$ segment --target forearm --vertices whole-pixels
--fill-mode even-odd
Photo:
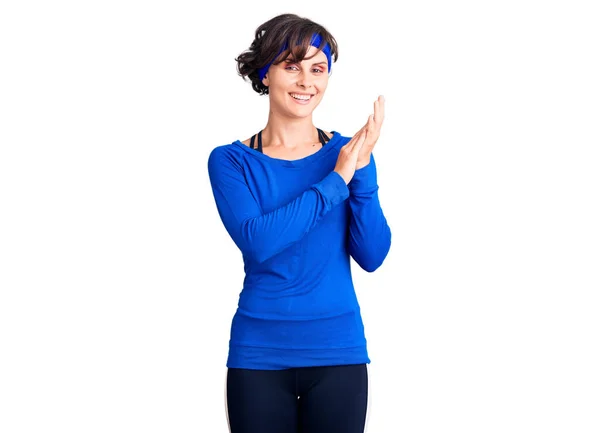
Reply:
[[[381,266],[387,255],[391,246],[391,230],[381,207],[376,193],[372,198],[350,198],[349,204],[351,211],[348,244],[350,254],[361,267],[368,272],[372,272]]]
[[[350,190],[349,204],[350,212],[350,219],[348,245],[350,254],[362,268],[370,272],[378,268],[383,262],[388,253],[391,246],[391,230],[383,211],[379,200],[376,168],[374,159],[371,155],[370,163],[358,170],[349,186]]]
[[[243,253],[251,257],[258,262],[262,262],[274,256],[300,240],[334,207],[348,197],[348,190],[344,182],[337,173],[333,173],[286,205],[268,213],[244,220],[239,227],[239,232],[233,236]]]
[[[325,215],[334,207],[349,197],[348,186],[338,173],[331,172],[319,182],[313,185],[293,200],[282,206],[267,213],[263,213],[247,183],[243,169],[225,149],[221,148],[212,152],[209,158],[208,167],[213,194],[220,217],[227,231],[244,256],[259,262],[267,260],[301,239]]]

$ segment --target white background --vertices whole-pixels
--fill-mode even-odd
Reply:
[[[363,312],[372,363],[368,433],[600,432],[600,203],[600,25],[591,1],[503,1],[325,2],[261,2],[123,1],[5,1],[0,8],[0,430],[4,433],[226,432],[224,385],[229,327],[243,278],[241,257],[218,218],[207,176],[206,160],[213,147],[248,137],[265,125],[268,103],[236,74],[234,58],[251,43],[256,26],[277,14],[291,11],[326,25],[340,43],[340,59],[333,67],[329,90],[314,116],[317,126],[351,136],[367,119],[377,94],[386,96],[386,121],[376,149],[381,202],[393,232],[393,245],[385,264],[373,275],[355,268],[356,285]]]

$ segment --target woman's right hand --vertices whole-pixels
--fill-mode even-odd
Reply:
[[[360,129],[349,142],[340,149],[339,155],[334,169],[344,180],[348,184],[351,180],[355,172],[359,153],[365,141],[366,135],[366,126]]]

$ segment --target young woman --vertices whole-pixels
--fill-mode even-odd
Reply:
[[[367,365],[369,361],[363,324],[351,274],[351,257],[366,271],[373,272],[383,263],[391,244],[391,232],[379,202],[375,162],[372,154],[383,120],[384,100],[379,96],[365,125],[351,138],[334,131],[329,132],[314,126],[312,115],[325,94],[331,69],[338,56],[337,42],[323,26],[294,14],[284,14],[273,18],[258,27],[252,45],[236,59],[239,74],[250,81],[255,92],[268,96],[270,105],[268,120],[263,129],[250,138],[214,147],[208,161],[208,171],[217,209],[225,228],[243,255],[245,275],[237,309],[232,321],[227,368],[226,402],[229,426],[232,433],[360,433],[364,432],[367,404]]]

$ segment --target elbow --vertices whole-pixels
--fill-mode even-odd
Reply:
[[[244,251],[244,255],[248,258],[253,262],[258,263],[256,264],[261,264],[270,258],[270,256],[266,254],[264,250],[259,250],[255,248],[254,249],[250,248],[248,248]]]
[[[386,239],[384,242],[379,243],[377,247],[371,250],[366,250],[356,249],[354,250],[364,252],[364,254],[357,254],[353,255],[358,265],[367,272],[371,273],[379,269],[384,262],[388,254],[391,247],[391,233],[388,229]]]
[[[370,257],[365,260],[357,261],[360,267],[365,271],[369,273],[372,273],[379,269],[385,260],[386,256],[387,256],[387,252],[376,257]]]
[[[382,261],[380,262],[372,262],[364,263],[360,264],[361,268],[367,272],[369,273],[373,273],[375,271],[380,267],[383,262]]]
[[[267,242],[263,242],[260,237],[253,234],[251,222],[247,221],[241,228],[236,237],[236,243],[244,258],[259,264],[264,262],[270,258],[272,254]]]
[[[268,260],[271,256],[270,251],[266,248],[261,247],[257,242],[244,242],[244,245],[238,245],[241,251],[243,256],[247,259],[258,264],[260,264]]]

